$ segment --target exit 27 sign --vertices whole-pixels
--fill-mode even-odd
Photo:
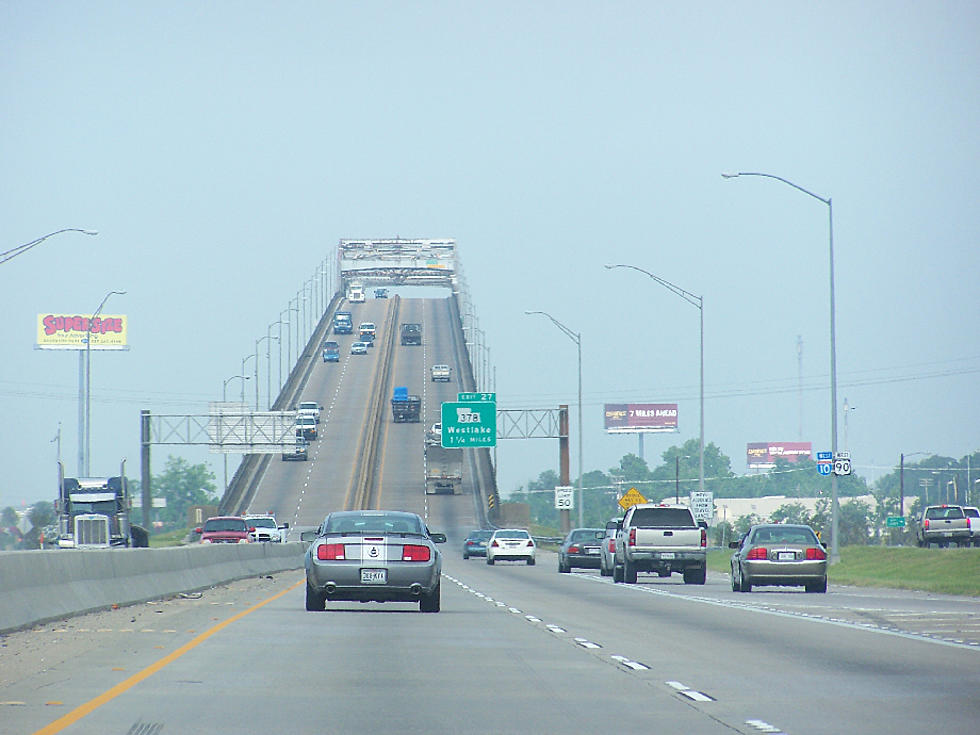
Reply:
[[[476,447],[488,447],[496,445],[496,403],[484,401],[469,401],[465,402],[445,402],[441,404],[441,445],[445,448]]]

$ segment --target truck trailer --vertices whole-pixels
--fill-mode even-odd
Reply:
[[[461,493],[462,487],[462,449],[444,448],[439,444],[427,442],[424,449],[424,462],[426,475],[425,482],[425,494],[448,494],[452,495]]]
[[[420,422],[421,406],[421,399],[419,395],[409,395],[407,387],[401,386],[394,389],[391,401],[393,421],[397,423],[405,422],[416,423]]]

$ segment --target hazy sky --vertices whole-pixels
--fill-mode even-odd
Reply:
[[[576,399],[576,346],[546,320],[523,312],[543,309],[583,336],[584,468],[606,470],[638,445],[635,437],[606,437],[601,408],[606,402],[679,402],[681,434],[647,438],[645,455],[653,466],[666,447],[698,435],[698,310],[637,272],[603,270],[604,262],[635,264],[704,297],[705,433],[745,472],[745,443],[799,439],[797,336],[803,339],[803,438],[830,449],[828,228],[826,205],[773,180],[721,178],[721,171],[759,171],[789,179],[834,202],[839,402],[850,404],[847,443],[858,471],[873,480],[906,453],[925,451],[960,457],[980,447],[980,10],[975,2],[683,3],[643,2],[44,2],[0,0],[0,252],[64,227],[98,229],[97,238],[67,232],[0,266],[0,464],[0,506],[55,497],[56,432],[72,475],[77,449],[77,356],[33,350],[39,312],[93,312],[107,290],[120,290],[105,311],[129,315],[131,351],[92,356],[92,473],[110,475],[123,457],[138,477],[139,411],[203,413],[254,345],[342,237],[455,237],[494,363],[502,408],[553,407]],[[505,493],[557,464],[557,442],[506,442],[498,451],[500,486]],[[221,480],[221,457],[194,450],[183,456],[210,463]],[[156,449],[153,470],[162,471],[167,449]]]

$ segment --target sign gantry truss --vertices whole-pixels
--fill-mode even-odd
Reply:
[[[497,439],[561,438],[559,417],[560,409],[497,409]]]
[[[218,453],[270,454],[286,451],[296,443],[296,411],[271,411],[263,412],[249,411],[242,403],[213,403],[208,415],[175,414],[169,415],[149,414],[149,444],[168,445],[187,445],[208,446],[211,452]]]
[[[458,270],[455,239],[397,239],[341,239],[338,249],[339,272],[343,288],[352,282],[359,282],[366,286],[385,285],[411,285],[452,287]]]

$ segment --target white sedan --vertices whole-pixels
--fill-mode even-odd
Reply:
[[[352,343],[350,350],[350,355],[362,355],[367,354],[368,350],[368,344],[364,342],[358,341]]]
[[[523,529],[499,529],[495,531],[487,542],[487,553],[486,563],[491,566],[497,561],[525,561],[527,565],[535,565],[535,544],[528,531]]]

